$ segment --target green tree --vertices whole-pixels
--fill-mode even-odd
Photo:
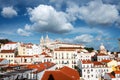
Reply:
[[[91,52],[95,49],[92,47],[85,47],[84,49],[88,50],[88,52]]]

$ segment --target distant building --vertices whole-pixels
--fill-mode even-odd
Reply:
[[[105,64],[101,62],[95,61],[93,62],[89,60],[81,60],[79,64],[78,65],[80,69],[82,72],[82,78],[85,80],[98,80],[104,76],[104,74],[110,71],[111,67],[109,67]]]
[[[1,50],[13,50],[17,49],[17,48],[19,44],[18,42],[11,42],[1,45]]]
[[[0,58],[7,59],[9,62],[9,64],[14,64],[14,62],[15,50],[1,50],[0,54]]]
[[[105,54],[107,54],[107,50],[106,50],[104,45],[102,44],[104,43],[101,43],[100,48],[100,53]]]
[[[66,48],[62,49],[55,49],[53,52],[54,63],[58,64],[57,65],[57,68],[61,68],[62,67],[67,66],[71,68],[74,68],[77,64],[77,51],[74,49],[69,49],[71,48],[65,49]]]
[[[18,47],[18,54],[19,56],[23,56],[32,55],[30,56],[34,55],[42,53],[41,52],[41,47],[38,45],[30,43],[26,43],[28,44],[21,43]]]
[[[37,69],[36,72],[35,72],[31,75],[32,79],[42,80],[41,79],[45,71],[54,70],[55,70],[56,66],[56,64],[50,62],[46,62],[44,63],[32,64],[27,66],[28,69]]]
[[[106,73],[104,76],[104,79],[107,80],[120,80],[120,71],[114,71],[110,73]]]

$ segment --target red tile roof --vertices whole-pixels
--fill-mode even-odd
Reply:
[[[98,53],[97,56],[109,56],[107,55],[102,53]]]
[[[32,69],[37,69],[37,72],[40,72],[51,67],[55,65],[54,63],[48,62],[44,62],[46,63],[35,64],[31,64],[27,66],[27,68]]]
[[[64,68],[58,69],[60,70],[69,76],[74,77],[74,80],[78,80],[79,78],[80,77],[78,72],[74,69],[70,68],[66,66],[62,67]]]
[[[82,64],[92,64],[92,61],[88,60],[81,60]]]
[[[64,67],[59,70],[49,71],[45,71],[45,72],[41,80],[48,80],[50,75],[52,75],[54,79],[55,80],[80,80],[79,77],[79,73],[75,70],[71,68],[67,67]]]
[[[111,78],[115,78],[116,77],[111,74],[112,73],[107,73]]]
[[[4,60],[3,58],[0,58],[0,62]]]
[[[16,51],[14,50],[1,50],[1,53],[14,53]]]
[[[54,49],[54,51],[75,51],[75,49]]]
[[[75,80],[73,79],[62,72],[60,71],[45,71],[45,72],[41,80],[49,80],[49,76],[52,75],[54,79],[55,80]]]
[[[100,62],[104,62],[107,63],[113,60],[103,60]]]
[[[53,56],[46,55],[48,56],[44,56],[47,58],[51,58]]]
[[[115,74],[120,74],[120,71],[114,71]]]
[[[41,55],[48,55],[46,52],[42,52]]]
[[[59,49],[83,49],[80,47],[59,47]]]
[[[94,63],[93,61],[94,66],[97,65],[105,65],[103,63],[95,61]]]
[[[20,57],[27,58],[25,57],[29,58],[32,58],[34,56],[16,56],[16,58],[20,58],[18,57],[22,58]]]
[[[16,44],[18,42],[7,42],[9,43],[5,43],[8,44]]]
[[[47,58],[48,58],[52,57],[50,56],[45,52],[42,52],[41,55],[43,55]]]

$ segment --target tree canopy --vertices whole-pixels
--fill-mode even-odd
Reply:
[[[10,42],[13,42],[11,40],[7,39],[0,39],[0,43],[3,44]]]
[[[88,50],[88,52],[91,52],[95,49],[92,47],[85,47],[84,49]]]

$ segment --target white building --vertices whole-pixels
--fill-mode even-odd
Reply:
[[[14,64],[14,60],[15,50],[1,50],[0,54],[0,58],[7,59],[9,62],[9,64]]]
[[[30,56],[35,55],[42,53],[41,52],[41,47],[38,45],[30,43],[26,44],[20,44],[18,47],[18,55],[23,56],[32,55]]]
[[[42,63],[47,62],[53,62],[53,56],[51,56],[47,53],[46,52],[42,52],[40,55],[41,61]]]
[[[104,64],[100,62],[95,61],[97,62],[93,62],[89,60],[83,60],[81,61],[80,62],[78,65],[82,72],[82,78],[85,80],[98,80],[102,77],[103,77],[105,73],[108,73],[110,68],[108,67]]]
[[[41,35],[40,44],[42,48],[47,47],[51,49],[53,49],[61,47],[79,47],[83,48],[86,47],[80,44],[75,44],[62,42],[58,40],[52,41],[48,36],[47,34],[45,38],[42,36]]]
[[[25,56],[16,56],[15,59],[15,63],[20,64],[33,64],[37,62],[41,62],[39,61],[41,60],[39,55],[35,55],[31,56],[32,55],[29,55]]]
[[[106,60],[110,60],[110,56],[108,54],[98,53],[97,56],[97,60],[99,61]]]
[[[18,42],[11,42],[1,45],[1,50],[13,50],[17,49],[17,48],[19,44]]]
[[[114,71],[110,73],[106,73],[104,76],[104,79],[107,80],[120,80],[120,71]]]
[[[81,52],[77,54],[77,59],[80,60],[91,60],[91,57],[95,55],[95,53],[90,53],[86,52],[88,53],[82,52]]]
[[[45,62],[45,63],[36,64],[32,64],[27,66],[28,69],[37,69],[37,71],[32,74],[34,75],[31,75],[32,79],[42,80],[41,79],[45,71],[54,70],[56,69],[56,65],[53,63],[49,62]]]
[[[64,66],[69,66],[67,67],[74,68],[77,64],[77,51],[74,49],[56,49],[53,51],[53,55],[54,63],[58,64],[56,65],[58,69],[59,68],[60,68]]]

